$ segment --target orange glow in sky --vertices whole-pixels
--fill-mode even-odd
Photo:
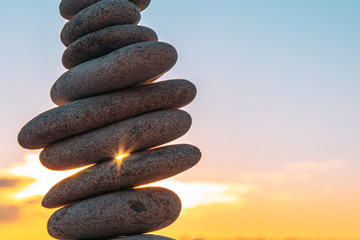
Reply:
[[[181,216],[174,224],[156,233],[180,239],[202,238],[207,239],[234,239],[242,237],[267,237],[282,239],[288,237],[306,238],[310,239],[327,238],[356,239],[360,236],[360,231],[357,225],[360,212],[359,202],[360,196],[346,189],[339,195],[334,195],[334,189],[329,185],[320,188],[306,185],[307,181],[320,173],[329,173],[333,171],[340,171],[350,166],[348,162],[334,159],[316,164],[308,162],[298,162],[288,165],[281,171],[265,173],[248,173],[243,176],[244,183],[229,183],[191,182],[179,181],[174,178],[154,183],[149,185],[166,187],[176,192],[182,200],[183,208]],[[30,154],[25,157],[23,164],[9,169],[3,169],[1,176],[2,187],[0,202],[1,206],[0,225],[1,233],[4,239],[48,239],[45,226],[48,218],[53,211],[40,207],[41,198],[52,185],[63,178],[79,170],[56,172],[45,169],[39,162],[37,155]],[[20,227],[26,230],[22,231],[15,231]]]

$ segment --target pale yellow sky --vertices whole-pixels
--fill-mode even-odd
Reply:
[[[353,191],[353,186],[344,185],[344,178],[341,184],[343,188],[339,191],[340,183],[337,185],[332,182],[320,186],[309,184],[313,182],[320,182],[324,176],[345,170],[352,165],[347,162],[335,159],[320,163],[300,162],[289,165],[275,172],[255,172],[244,174],[242,182],[226,182],[182,181],[174,178],[156,183],[151,185],[166,187],[178,193],[183,203],[183,208],[180,218],[171,226],[156,233],[179,239],[190,239],[194,238],[213,239],[227,239],[263,237],[281,239],[292,237],[307,239],[359,239],[360,233],[358,226],[360,207],[358,203],[360,199],[360,194]],[[0,179],[0,231],[3,239],[50,239],[46,232],[46,223],[53,211],[39,206],[42,198],[38,189],[49,189],[56,179],[66,177],[64,173],[54,178],[52,183],[50,178],[43,178],[52,172],[43,168],[37,160],[37,155],[28,154],[21,165],[1,170]],[[35,172],[39,177],[34,176]]]

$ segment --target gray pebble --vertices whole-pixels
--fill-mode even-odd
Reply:
[[[51,97],[53,102],[59,105],[79,99],[122,89],[148,82],[152,82],[173,67],[177,60],[177,53],[174,47],[166,43],[160,42],[143,42],[141,43],[133,44],[122,48],[99,58],[94,59],[81,64],[71,69],[62,75],[54,84],[51,90]]]
[[[58,239],[101,239],[114,237],[140,234],[161,229],[171,224],[178,218],[181,208],[181,202],[177,195],[171,191],[163,188],[142,188],[111,193],[85,200],[81,202],[69,205],[55,212],[50,218],[48,222],[48,231],[51,236]]]
[[[111,240],[175,240],[175,239],[162,236],[149,234],[145,234],[141,235],[136,235],[132,236],[124,237],[113,239]]]
[[[92,32],[109,26],[125,24],[137,24],[140,19],[140,13],[137,7],[133,4],[127,0],[103,0],[99,2],[92,5],[80,12],[76,15],[68,22],[65,25],[61,32],[61,40],[66,47],[78,39]]]
[[[145,9],[150,4],[151,0],[129,0],[139,7],[140,12],[141,11]]]
[[[68,20],[70,19],[79,12],[85,8],[86,8],[102,0],[62,0],[59,7],[60,12],[61,16]],[[140,11],[144,10],[150,3],[150,0],[129,0],[133,3],[136,4]]]
[[[196,87],[190,82],[186,80],[170,80],[161,82],[154,83],[123,90],[117,92],[100,95],[71,102],[47,111],[39,115],[27,123],[21,130],[18,136],[18,141],[21,146],[28,149],[38,149],[43,148],[56,141],[69,137],[122,120],[144,113],[163,109],[178,108],[186,105],[192,101],[196,94]]]
[[[114,158],[122,153],[127,153],[144,150],[150,148],[167,143],[180,137],[188,131],[191,125],[191,118],[189,114],[181,110],[169,109],[171,110],[163,110],[149,113],[125,120],[97,129],[48,145],[40,154],[41,163],[47,168],[55,170],[65,170],[80,167]]]
[[[93,166],[83,170],[65,179],[53,186],[45,196],[42,202],[43,206],[49,208],[59,207],[70,203],[105,193],[116,191],[127,188],[139,186],[168,178],[180,173],[194,166],[200,160],[201,154],[200,150],[192,145],[184,144],[180,145],[174,145],[162,147],[141,152],[134,153],[120,160],[114,159]]]
[[[60,15],[64,18],[69,20],[79,12],[84,9],[102,0],[63,0],[60,2],[59,9]]]
[[[137,43],[149,41],[156,41],[158,40],[157,36],[155,32],[149,28],[141,26],[133,25],[116,25],[99,30],[86,35],[72,43],[65,51],[62,57],[62,62],[65,68],[69,69],[83,62],[99,57],[103,56],[109,53],[125,46]]]

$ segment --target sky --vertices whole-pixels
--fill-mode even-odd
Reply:
[[[194,119],[190,131],[174,143],[189,143],[199,147],[203,155],[199,164],[192,169],[158,185],[169,187],[181,197],[185,208],[176,223],[156,233],[183,240],[196,238],[211,239],[267,238],[346,239],[360,239],[360,154],[358,145],[360,138],[360,73],[359,69],[360,57],[360,1],[354,0],[225,0],[221,1],[207,0],[154,0],[142,14],[141,24],[155,30],[161,40],[174,45],[179,55],[177,65],[161,79],[183,78],[192,81],[198,88],[197,98],[186,109]],[[65,21],[58,13],[58,1],[39,0],[35,1],[14,0],[0,2],[0,78],[2,89],[0,105],[2,112],[0,120],[0,239],[51,239],[46,232],[46,222],[53,210],[43,209],[39,204],[47,189],[70,173],[53,173],[40,166],[37,159],[38,151],[23,150],[16,142],[17,133],[27,121],[54,106],[49,97],[50,87],[65,70],[60,61],[64,48],[58,36]]]

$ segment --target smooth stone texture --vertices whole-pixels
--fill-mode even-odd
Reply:
[[[124,237],[113,239],[111,240],[175,240],[175,239],[162,236],[149,234],[145,234],[141,235],[136,235],[132,236]]]
[[[62,0],[59,7],[60,12],[61,16],[68,20],[70,19],[79,12],[85,8],[86,8],[102,0]],[[140,11],[144,10],[150,3],[150,0],[129,0],[133,3],[136,4]]]
[[[120,154],[144,150],[150,148],[175,140],[185,134],[189,129],[191,125],[191,118],[189,114],[181,110],[169,109],[171,110],[163,110],[149,113],[125,120],[66,139],[47,146],[40,154],[41,163],[47,168],[55,170],[65,170],[85,166],[91,164],[105,161],[116,157]]]
[[[78,203],[67,206],[55,212],[50,218],[48,222],[48,232],[52,237],[60,239],[101,239],[120,236],[133,235],[144,233],[161,229],[171,224],[178,218],[181,208],[181,202],[177,195],[171,191],[163,188],[142,188],[111,193],[88,199]]]
[[[65,51],[62,57],[62,62],[65,68],[69,69],[79,64],[89,60],[103,56],[111,52],[123,47],[133,44],[142,42],[153,41],[157,41],[158,39],[156,33],[151,29],[146,27],[134,25],[116,25],[99,30],[91,33],[79,39],[71,44]]]
[[[174,145],[134,153],[120,160],[110,160],[93,166],[83,170],[65,179],[53,186],[45,196],[42,202],[43,206],[49,208],[59,207],[70,203],[94,196],[127,188],[139,186],[168,178],[180,173],[192,167],[198,163],[201,157],[201,153],[199,148],[186,144]]]
[[[195,98],[196,92],[196,87],[190,82],[186,80],[170,80],[161,82],[144,85],[116,92],[87,98],[79,100],[51,109],[39,115],[27,123],[21,130],[18,136],[18,141],[21,146],[28,149],[39,149],[59,140],[69,137],[122,120],[144,113],[163,109],[178,108],[185,106]]]
[[[103,28],[115,25],[128,24],[137,24],[140,20],[140,13],[137,7],[132,3],[127,0],[103,0],[99,2],[92,5],[80,12],[76,15],[69,21],[65,25],[62,30],[60,36],[61,40],[65,46],[69,46],[73,42],[82,37],[94,31],[99,30]]]
[[[166,43],[160,42],[144,42],[127,46],[102,57],[91,60],[81,64],[71,69],[62,75],[53,85],[51,91],[51,96],[52,100],[55,104],[59,105],[83,98],[115,91],[145,83],[152,82],[172,68],[175,64],[177,60],[177,53],[174,47]]]

